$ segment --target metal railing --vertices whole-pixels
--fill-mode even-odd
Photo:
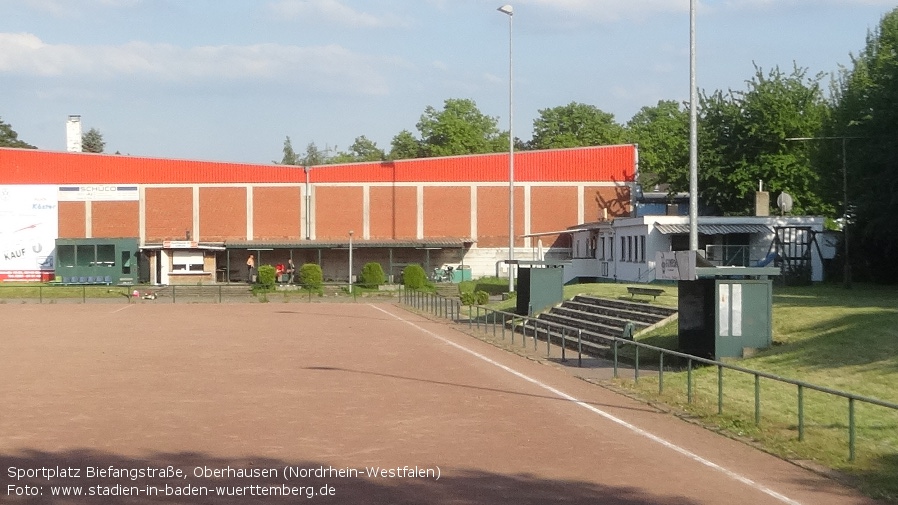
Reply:
[[[215,303],[240,302],[264,302],[277,297],[293,301],[316,301],[335,300],[335,294],[343,301],[350,298],[354,301],[361,297],[368,299],[375,294],[374,287],[356,283],[351,293],[346,283],[328,283],[311,289],[299,286],[268,291],[262,290],[253,290],[253,286],[248,284],[184,285],[153,286],[149,285],[112,285],[94,284],[72,285],[32,285],[0,284],[0,303],[37,303],[41,304],[66,303]],[[394,299],[400,295],[400,287],[393,290],[376,292],[385,298]]]
[[[634,347],[632,363],[635,383],[640,381],[640,350],[658,352],[658,394],[664,394],[665,358],[676,358],[685,361],[687,401],[691,405],[695,400],[695,381],[693,374],[696,364],[717,367],[717,413],[721,416],[724,412],[724,370],[729,370],[754,377],[754,422],[757,426],[762,422],[761,378],[795,387],[797,394],[796,406],[798,441],[805,441],[805,391],[814,391],[843,399],[846,403],[848,446],[848,458],[851,462],[856,460],[857,431],[856,408],[858,403],[890,409],[898,415],[898,404],[834,389],[761,371],[753,370],[735,365],[683,353],[631,340],[590,333],[590,340],[597,339],[607,341],[610,356],[605,356],[612,362],[614,378],[620,378],[619,369],[621,362],[620,349],[627,346]],[[532,346],[537,349],[541,325],[545,330],[547,357],[550,353],[553,337],[561,347],[562,361],[566,360],[565,349],[569,346],[576,346],[578,366],[582,366],[584,346],[595,350],[599,347],[593,342],[584,340],[584,330],[569,326],[538,319],[534,316],[524,316],[479,306],[469,306],[463,311],[460,301],[436,294],[411,290],[405,290],[401,298],[404,303],[416,309],[449,319],[458,324],[465,324],[470,328],[497,336],[497,326],[501,326],[501,336],[504,341],[508,330],[514,345],[516,330],[521,329],[521,345],[528,345],[527,338],[528,329],[532,329]],[[463,312],[467,312],[467,317],[462,317]]]

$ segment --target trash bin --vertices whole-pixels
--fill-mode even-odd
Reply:
[[[451,282],[455,283],[459,283],[463,281],[468,281],[472,279],[471,271],[471,267],[466,265],[461,265],[452,271],[452,275]]]

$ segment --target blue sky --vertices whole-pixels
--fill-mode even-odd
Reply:
[[[65,121],[69,114],[81,114],[84,128],[97,128],[107,141],[107,151],[133,155],[258,163],[279,160],[286,135],[299,152],[312,140],[319,146],[344,150],[362,134],[388,151],[391,139],[404,128],[418,135],[415,125],[427,106],[441,107],[448,98],[472,98],[483,113],[498,118],[500,129],[508,129],[508,17],[496,10],[504,0],[0,0],[0,117],[18,132],[21,139],[45,150],[65,150]],[[688,100],[689,0],[516,0],[514,5],[514,133],[528,141],[539,110],[579,102],[597,106],[625,124],[639,109],[663,99]],[[794,62],[814,73],[835,71],[863,48],[866,35],[896,3],[892,0],[704,0],[697,9],[697,83],[702,90],[743,89],[755,67],[791,69]]]

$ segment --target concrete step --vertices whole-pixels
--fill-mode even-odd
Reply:
[[[676,308],[652,304],[622,300],[602,298],[585,295],[576,295],[573,300],[574,302],[601,307],[610,308],[640,313],[653,314],[666,318],[678,312]]]
[[[558,315],[580,320],[622,330],[627,323],[633,323],[637,331],[657,322],[657,319],[646,317],[635,318],[631,317],[624,317],[628,314],[617,315],[610,311],[601,313],[579,310],[571,304],[566,303],[561,306],[552,308],[549,314]]]
[[[659,314],[619,308],[610,307],[575,301],[566,301],[560,306],[566,309],[573,310],[583,313],[630,321],[636,324],[640,324],[644,326],[650,326],[667,317]]]

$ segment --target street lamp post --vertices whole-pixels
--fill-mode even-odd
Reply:
[[[514,272],[513,268],[514,252],[514,145],[513,122],[513,12],[513,7],[509,3],[498,8],[497,10],[508,16],[509,22],[509,241],[508,262],[509,284],[509,293],[514,292]]]
[[[849,234],[848,225],[849,221],[848,208],[847,165],[847,140],[861,137],[837,136],[824,136],[822,137],[800,137],[786,138],[787,141],[839,140],[841,140],[842,162],[842,181],[843,203],[843,221],[842,225],[844,254],[843,277],[843,283],[845,288],[849,290],[852,286],[852,272],[849,251]]]
[[[696,6],[697,0],[690,0],[690,61],[689,65],[690,81],[690,102],[689,121],[690,125],[689,140],[689,190],[690,194],[689,211],[689,250],[698,251],[699,244],[698,237],[698,162],[697,141],[698,133],[697,118],[698,96],[696,80],[696,41],[695,28]]]
[[[349,232],[349,254],[348,263],[349,273],[348,277],[349,287],[349,293],[351,294],[353,293],[352,270],[353,272],[353,243],[352,245],[353,232],[351,229]]]

